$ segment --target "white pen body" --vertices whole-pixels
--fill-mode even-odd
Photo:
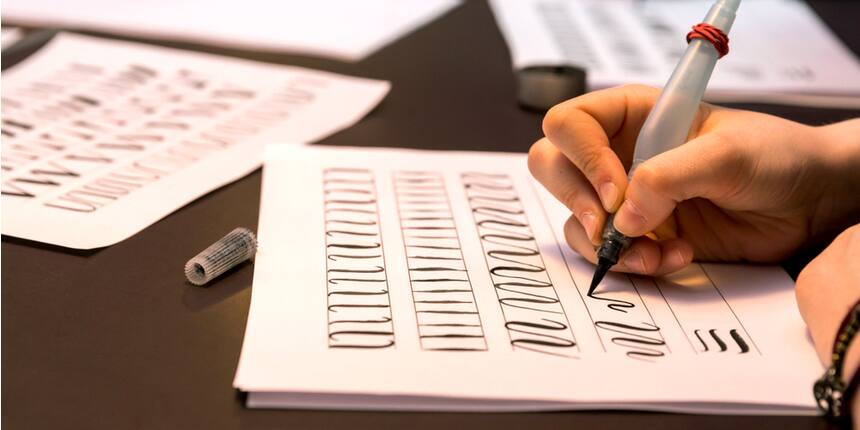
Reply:
[[[648,159],[682,144],[686,141],[693,121],[718,57],[717,49],[708,41],[701,39],[693,39],[676,67],[643,125],[636,142],[633,162],[628,174],[631,178],[636,167]],[[740,0],[719,0],[711,8],[703,21],[729,34]]]

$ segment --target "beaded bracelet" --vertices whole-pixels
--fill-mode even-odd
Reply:
[[[831,357],[831,363],[823,375],[813,386],[813,392],[819,409],[827,418],[841,421],[850,419],[851,409],[851,401],[860,383],[860,371],[856,371],[848,385],[843,380],[843,362],[847,351],[853,339],[860,329],[860,301],[857,301],[844,319],[837,334],[834,344]]]

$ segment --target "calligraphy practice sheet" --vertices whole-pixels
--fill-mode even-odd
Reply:
[[[705,264],[694,264],[677,273],[657,279],[610,273],[593,297],[586,294],[594,267],[566,246],[562,227],[571,213],[530,178],[524,155],[368,149],[270,146],[267,152],[251,308],[234,386],[249,393],[249,407],[279,407],[408,410],[505,411],[589,408],[626,408],[693,412],[809,414],[815,410],[810,387],[822,370],[795,304],[793,283],[780,268]]]
[[[389,83],[287,66],[278,66],[131,43],[60,34],[33,56],[2,73],[2,234],[73,248],[87,249],[107,246],[123,240],[203,194],[243,176],[261,165],[263,145],[274,142],[312,142],[355,123],[379,103],[389,90]]]
[[[132,0],[63,0],[61,4],[54,0],[4,0],[2,4],[3,21],[25,26],[84,29],[160,39],[179,40],[245,49],[309,54],[349,61],[359,61],[395,40],[435,19],[459,5],[459,0],[317,0],[306,2],[259,0],[245,0],[241,2],[197,0],[148,0],[144,2]]]
[[[669,0],[640,1],[630,0],[490,0],[492,9],[511,52],[514,67],[573,65],[587,69],[588,86],[593,89],[632,83],[663,86],[686,48],[685,36],[694,24],[701,22],[714,0],[677,1]],[[730,32],[730,53],[717,63],[705,96],[709,101],[758,101],[841,107],[860,107],[860,62],[802,0],[756,0],[742,2]]]

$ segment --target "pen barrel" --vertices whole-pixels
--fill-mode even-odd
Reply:
[[[678,146],[686,142],[692,124],[698,111],[699,105],[718,58],[717,49],[709,42],[702,39],[692,39],[688,45],[687,49],[674,70],[643,125],[636,142],[633,163],[629,172],[630,178],[637,166],[646,160]],[[715,3],[706,16],[704,22],[718,28],[727,34],[732,26],[739,1],[721,0]]]

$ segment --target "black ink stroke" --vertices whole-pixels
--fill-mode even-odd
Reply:
[[[694,334],[702,345],[703,347],[703,352],[705,352],[709,351],[709,348],[707,344],[700,334],[700,330],[695,328],[694,333]]]
[[[326,270],[328,325],[328,347],[334,348],[378,349],[395,346],[394,328],[391,313],[388,283],[376,197],[375,178],[370,170],[347,168],[329,168],[322,171],[323,206],[326,247]]]
[[[482,351],[488,348],[469,276],[466,267],[444,179],[438,171],[401,171],[392,174],[398,213],[404,246],[421,349],[436,351]]]
[[[648,334],[653,333],[659,335],[660,328],[652,323],[642,322],[638,326],[629,324],[611,321],[596,321],[595,326],[601,329],[615,333],[611,339],[614,344],[630,349],[626,353],[627,357],[647,361],[653,361],[654,358],[663,357],[665,354],[662,350],[657,348],[665,345],[665,341],[660,337],[651,336]]]
[[[469,172],[461,174],[461,181],[468,201],[497,298],[502,311],[512,347],[538,353],[575,358],[579,350],[567,316],[543,260],[526,213],[513,181],[508,175]]]
[[[727,350],[727,346],[725,342],[717,335],[716,330],[717,329],[710,329],[708,332],[720,348],[720,352],[724,352]]]
[[[750,350],[749,346],[740,334],[739,334],[737,329],[732,329],[729,331],[730,335],[737,344],[740,350],[739,354],[744,354],[749,352]]]

